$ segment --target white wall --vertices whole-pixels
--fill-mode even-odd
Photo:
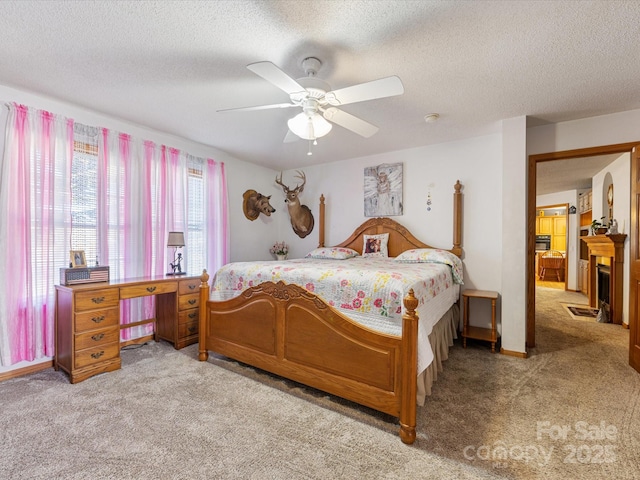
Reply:
[[[640,141],[640,109],[613,114],[587,118],[578,120],[527,128],[527,155],[539,154],[560,151]]]
[[[326,245],[332,245],[346,240],[356,227],[367,219],[364,215],[364,168],[385,163],[402,163],[404,178],[403,192],[404,214],[395,218],[421,240],[435,247],[451,248],[453,240],[453,187],[458,179],[464,186],[462,245],[464,252],[465,288],[502,291],[502,280],[500,273],[502,269],[501,140],[500,134],[448,143],[364,157],[312,167],[303,168],[308,180],[302,199],[316,215],[319,195],[324,194],[326,201]],[[303,256],[318,245],[317,230],[304,240],[297,238],[287,222],[282,235],[291,246],[291,257]],[[471,319],[475,325],[489,325],[489,311]],[[427,211],[427,196],[430,190],[432,201],[432,211]],[[293,178],[294,171],[284,172],[284,178]]]
[[[526,303],[527,270],[526,266],[527,222],[527,171],[526,148],[526,117],[518,117],[502,121],[502,148],[500,158],[501,162],[502,202],[502,290],[501,294],[502,306],[502,341],[501,348],[510,352],[526,352]]]

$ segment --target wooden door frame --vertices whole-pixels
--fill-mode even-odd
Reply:
[[[631,153],[632,149],[640,144],[640,141],[618,144],[538,154],[528,156],[527,206],[527,286],[526,341],[526,348],[535,348],[535,228],[537,164],[543,162],[601,155]],[[630,237],[634,236],[636,232],[630,231]],[[630,317],[629,322],[636,321]]]

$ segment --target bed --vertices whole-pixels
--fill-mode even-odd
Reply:
[[[458,303],[461,263],[454,269],[448,258],[455,256],[457,262],[462,253],[461,241],[462,185],[457,181],[453,196],[453,247],[448,250],[438,250],[420,241],[404,227],[390,218],[373,218],[358,226],[347,240],[330,248],[324,246],[324,197],[320,198],[319,251],[355,251],[357,256],[339,262],[353,262],[362,271],[381,268],[375,255],[363,255],[366,237],[388,234],[387,248],[394,275],[388,274],[380,284],[394,284],[398,290],[379,289],[377,296],[362,292],[362,299],[379,318],[381,310],[392,314],[388,324],[372,326],[362,322],[369,314],[329,298],[324,290],[335,275],[346,286],[352,281],[345,263],[337,263],[340,275],[331,274],[331,259],[323,271],[303,269],[316,263],[314,258],[276,262],[232,263],[218,271],[211,288],[207,271],[203,272],[200,290],[199,361],[207,361],[210,351],[391,415],[399,419],[401,440],[408,445],[416,440],[416,405],[422,404],[456,334],[458,323]],[[446,287],[433,287],[432,280],[413,278],[420,266],[412,261],[419,255],[434,251],[448,259],[435,267],[441,276],[451,275]],[[425,325],[433,299],[441,299],[440,294],[424,294],[432,289],[448,291],[446,305],[437,307],[444,313]],[[256,275],[252,278],[242,268],[249,268]],[[395,323],[397,331],[385,330]],[[378,295],[384,290],[389,297]],[[399,262],[406,257],[410,262]]]

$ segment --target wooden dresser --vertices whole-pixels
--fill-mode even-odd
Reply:
[[[54,364],[56,370],[61,369],[69,374],[71,383],[76,383],[100,373],[116,370],[121,367],[120,350],[120,330],[149,323],[156,323],[154,336],[136,339],[126,343],[142,343],[150,339],[170,341],[178,349],[198,342],[199,295],[200,277],[165,276],[67,286],[56,285],[56,320],[55,341],[56,349]],[[152,295],[156,298],[155,317],[124,325],[120,325],[120,300]]]

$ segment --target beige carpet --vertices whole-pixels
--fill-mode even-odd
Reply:
[[[64,374],[50,370],[0,383],[0,478],[19,479],[457,479],[499,478],[514,479],[639,479],[640,415],[640,376],[628,366],[628,331],[618,326],[573,320],[559,302],[580,303],[576,296],[557,290],[539,289],[537,311],[537,346],[526,360],[491,353],[488,343],[470,341],[466,350],[456,343],[425,407],[418,409],[418,439],[412,447],[401,444],[394,419],[218,357],[198,363],[196,345],[179,351],[162,342],[123,352],[123,368],[71,386]]]

